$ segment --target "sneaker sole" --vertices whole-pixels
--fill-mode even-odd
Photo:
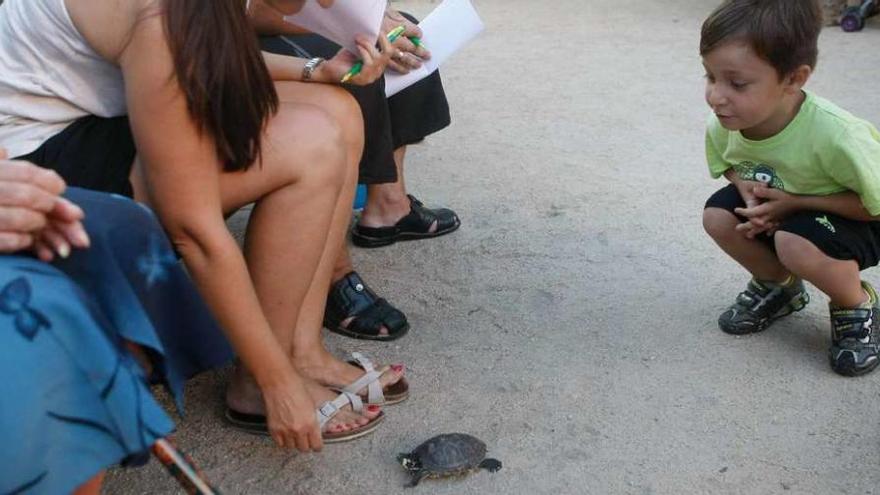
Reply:
[[[837,359],[835,359],[834,354],[836,353],[838,358],[840,358],[842,353],[851,351],[841,350],[835,351],[833,347],[829,354],[829,359],[832,370],[837,374],[848,377],[853,377],[865,375],[875,370],[880,364],[880,357],[875,356],[873,360],[867,365],[861,367],[855,364],[855,359],[852,360],[852,366],[848,365],[844,367],[839,366]]]

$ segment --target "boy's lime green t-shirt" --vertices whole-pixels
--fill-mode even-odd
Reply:
[[[725,130],[715,115],[710,116],[706,138],[706,153],[711,174],[716,179],[733,167],[743,179],[759,181],[793,194],[824,196],[849,190],[856,192],[871,215],[880,215],[880,133],[872,124],[856,117],[827,100],[806,92],[806,97],[798,114],[782,132],[768,139],[757,141],[747,139],[738,131]]]

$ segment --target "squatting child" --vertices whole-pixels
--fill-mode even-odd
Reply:
[[[713,178],[725,177],[731,183],[709,198],[703,216],[704,227],[721,249],[751,273],[753,279],[719,319],[719,328],[730,334],[744,334],[762,331],[775,321],[803,308],[810,301],[803,282],[808,281],[829,297],[832,334],[830,363],[835,372],[852,377],[870,372],[880,363],[880,305],[876,291],[859,277],[861,271],[880,263],[880,133],[870,124],[803,88],[816,66],[823,13],[815,0],[727,0],[703,23],[700,50],[706,72],[706,100],[712,110],[706,136],[707,161]]]

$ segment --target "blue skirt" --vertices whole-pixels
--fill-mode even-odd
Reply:
[[[158,222],[149,210],[121,197],[71,188],[66,196],[86,210],[85,224],[93,246],[50,265],[28,256],[0,256],[0,465],[0,494],[67,494],[105,468],[118,464],[139,465],[148,458],[148,449],[157,439],[167,436],[174,428],[173,422],[150,394],[150,382],[165,384],[181,408],[184,380],[201,371],[226,364],[232,357],[231,348],[175,256]],[[126,350],[125,341],[140,345],[147,353],[154,371],[149,378]]]

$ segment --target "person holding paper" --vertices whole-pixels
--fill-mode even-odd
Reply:
[[[353,234],[355,244],[370,247],[390,244],[404,237],[430,238],[449,233],[457,229],[460,224],[457,214],[447,209],[427,209],[415,198],[407,194],[404,178],[404,165],[407,147],[450,125],[450,113],[438,71],[427,78],[390,98],[386,98],[383,80],[365,86],[362,82],[343,86],[359,101],[365,122],[365,151],[360,163],[359,182],[368,184],[368,200],[360,221]],[[374,296],[368,291],[358,294],[362,302],[360,312],[346,312],[338,303],[335,294],[345,287],[362,283],[345,249],[337,262],[333,278],[335,282],[328,301],[326,325],[330,329],[351,337],[390,340],[402,336],[409,327],[405,316],[385,301]],[[262,38],[263,48],[268,51],[301,58],[333,56],[341,48],[336,43],[284,21],[283,16],[263,0],[252,0],[249,13],[252,23]],[[422,35],[415,19],[388,7],[382,19],[382,31],[387,32],[402,24],[407,30],[393,45],[399,52],[393,54],[388,65],[390,71],[405,72],[420,67],[431,53],[412,42]],[[340,80],[332,77],[317,77],[314,82],[337,84]]]
[[[249,25],[242,0],[6,0],[0,7],[0,143],[13,156],[56,170],[69,184],[131,196],[152,206],[243,365],[237,368],[227,392],[228,415],[248,420],[250,428],[270,434],[280,446],[306,452],[320,450],[325,442],[357,438],[374,430],[383,417],[379,406],[363,404],[359,396],[376,387],[364,385],[348,394],[335,393],[364,376],[364,370],[335,358],[322,346],[321,323],[333,266],[349,222],[357,163],[362,152],[363,128],[356,102],[345,92],[329,86],[289,82],[275,85]],[[382,72],[390,55],[377,49],[371,40],[359,40],[357,57],[365,60],[364,78]],[[242,252],[225,224],[225,217],[246,204],[254,204]],[[380,368],[371,383],[383,386],[405,384],[402,366]],[[293,12],[301,2],[293,0],[270,0],[277,9]]]

